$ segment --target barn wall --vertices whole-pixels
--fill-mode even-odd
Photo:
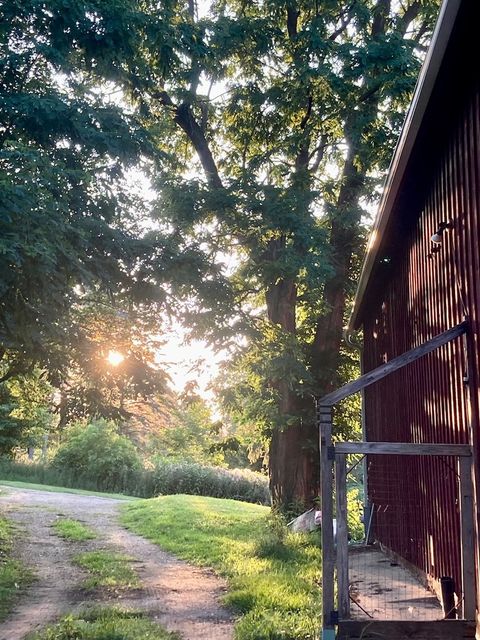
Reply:
[[[386,259],[382,286],[377,287],[382,294],[370,303],[363,319],[364,337],[364,371],[368,371],[418,345],[468,318],[472,330],[467,339],[460,338],[367,389],[365,393],[365,415],[367,439],[373,441],[473,443],[478,455],[479,357],[480,270],[480,93],[476,87],[459,107],[452,126],[437,131],[437,135],[445,141],[440,153],[434,158],[425,155],[432,168],[427,189],[422,199],[420,215],[400,209],[395,216],[406,221],[399,238],[390,238],[390,243],[396,247]],[[460,537],[454,460],[397,459],[371,456],[368,463],[370,500],[377,506],[376,533],[385,544],[436,579],[449,574],[460,584]],[[454,228],[445,232],[441,251],[432,255],[430,239],[440,221],[453,220]],[[392,506],[388,510],[379,507],[389,501]],[[409,188],[415,187],[415,179],[410,176]]]

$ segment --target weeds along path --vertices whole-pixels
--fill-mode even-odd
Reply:
[[[122,501],[108,498],[61,493],[55,493],[7,487],[8,494],[0,500],[0,508],[19,528],[14,553],[36,574],[36,579],[19,599],[10,615],[0,626],[0,640],[22,640],[26,634],[42,627],[69,612],[76,612],[90,605],[114,605],[141,610],[169,630],[179,632],[185,640],[231,640],[233,636],[233,621],[229,612],[220,606],[220,598],[225,592],[225,584],[211,572],[191,566],[164,552],[153,544],[123,529],[117,522],[117,512]],[[99,590],[90,593],[81,586],[86,574],[72,563],[72,557],[80,552],[105,549],[126,554],[133,559],[133,566],[139,577],[141,588],[123,591]],[[72,542],[58,537],[51,525],[60,517],[76,519],[92,528],[97,533],[97,538],[86,542]]]

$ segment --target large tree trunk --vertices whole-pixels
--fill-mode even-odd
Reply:
[[[324,295],[326,311],[318,318],[310,358],[311,371],[317,383],[316,394],[318,398],[330,391],[337,385],[341,343],[345,318],[346,290],[349,280],[352,256],[357,247],[359,218],[358,201],[363,185],[363,177],[355,167],[355,145],[350,144],[351,151],[345,161],[343,173],[343,184],[337,201],[336,216],[332,220],[330,243],[333,271],[332,275],[325,284]],[[290,417],[305,414],[313,416],[313,412],[305,404],[313,405],[313,398],[301,398],[291,391],[285,383],[278,383],[280,400],[279,409],[286,422],[291,424],[283,429],[275,429],[272,434],[269,456],[270,486],[274,505],[287,510],[311,507],[319,494],[319,434],[313,418],[305,420],[299,418],[292,424]],[[267,291],[267,307],[269,320],[279,325],[286,331],[295,332],[296,289],[294,281],[282,280]]]
[[[300,417],[291,425],[291,417],[298,415],[302,400],[291,390],[285,381],[279,381],[275,384],[279,397],[279,412],[284,418],[285,427],[274,429],[272,434],[269,451],[269,464],[270,486],[274,506],[287,510],[298,510],[305,506],[310,506],[318,493],[318,439],[315,427],[312,423],[303,423]],[[268,317],[271,322],[280,326],[285,331],[294,333],[297,298],[296,285],[294,279],[284,279],[269,288],[266,295]],[[283,249],[283,240],[271,241],[269,249],[272,254]]]
[[[311,507],[318,496],[319,486],[318,437],[315,425],[311,424],[298,424],[287,427],[283,430],[277,429],[273,431],[269,450],[270,462],[269,466],[270,480],[270,486],[274,506],[285,510],[298,511]]]

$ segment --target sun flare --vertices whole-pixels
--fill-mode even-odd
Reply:
[[[123,362],[125,358],[123,354],[115,350],[110,350],[107,356],[107,360],[110,365],[115,367],[119,365]]]

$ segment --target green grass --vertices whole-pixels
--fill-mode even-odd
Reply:
[[[6,617],[10,610],[16,596],[22,588],[32,580],[32,574],[18,561],[11,558],[10,556],[12,548],[12,527],[6,518],[0,517],[0,621]]]
[[[13,487],[60,493],[68,493],[93,496],[110,498],[128,501],[134,501],[139,499],[139,498],[122,494],[109,493],[79,489],[65,487],[20,481],[2,480],[0,478],[0,485]]]
[[[94,531],[77,520],[66,518],[60,518],[52,525],[60,537],[73,541],[84,541],[96,538],[96,535]]]
[[[58,623],[28,636],[28,640],[180,640],[180,636],[168,632],[157,624],[148,620],[139,612],[124,611],[116,608],[104,608],[102,609],[94,609],[77,616],[68,616]]]
[[[244,614],[236,624],[236,640],[311,640],[318,637],[320,593],[320,551],[316,535],[291,534],[276,517],[269,516],[270,510],[266,507],[231,500],[177,495],[141,501],[122,507],[122,521],[124,525],[178,556],[197,565],[211,567],[228,578],[230,588],[225,602]]]
[[[103,550],[87,552],[74,556],[74,562],[81,567],[87,570],[91,575],[84,584],[87,589],[101,587],[105,587],[109,589],[118,589],[131,588],[139,586],[138,577],[130,565],[131,559],[127,556],[118,553]]]

